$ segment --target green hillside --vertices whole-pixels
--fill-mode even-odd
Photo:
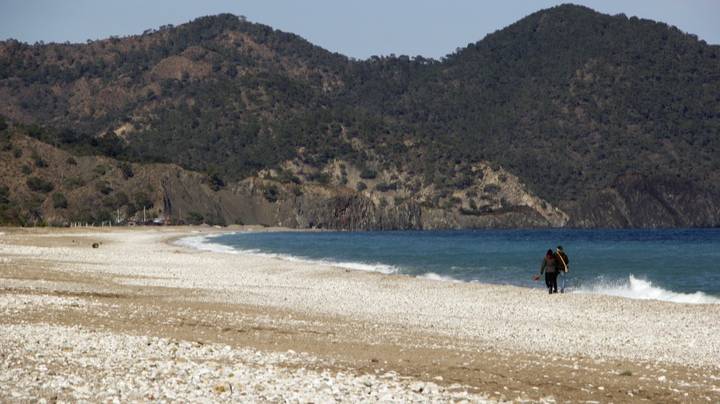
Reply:
[[[515,175],[534,194],[569,214],[569,226],[639,226],[718,225],[720,216],[715,200],[720,190],[720,49],[665,24],[633,18],[603,15],[581,6],[565,5],[538,12],[438,60],[404,56],[376,57],[359,61],[326,51],[298,37],[230,15],[204,17],[178,27],[167,26],[136,36],[76,44],[23,44],[12,40],[0,44],[0,114],[33,137],[77,154],[100,154],[121,160],[171,163],[208,174],[224,185],[270,170],[280,183],[343,186],[327,177],[328,166],[339,160],[361,171],[365,180],[384,172],[389,178],[379,189],[401,189],[414,196],[421,189],[433,189],[415,201],[430,208],[480,211],[466,206],[474,196],[458,202],[453,198],[479,181],[477,165],[486,163]],[[659,206],[654,214],[642,211],[647,204]],[[680,202],[687,199],[703,207]]]

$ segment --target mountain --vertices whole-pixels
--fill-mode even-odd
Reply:
[[[718,226],[720,215],[720,49],[665,24],[618,15],[610,17],[580,6],[562,5],[533,14],[439,60],[405,56],[375,57],[360,61],[326,51],[298,37],[231,15],[204,17],[177,27],[166,26],[135,36],[76,44],[25,44],[13,41],[0,42],[0,112],[10,124],[0,159],[13,173],[34,163],[12,156],[30,140],[75,157],[141,170],[152,166],[156,177],[180,175],[206,196],[168,203],[182,185],[172,182],[148,192],[155,211],[185,221],[212,218],[213,222],[279,224],[298,227],[365,228],[431,228],[535,226],[634,227]],[[69,220],[88,206],[103,207],[79,199],[67,211],[50,209],[50,193],[33,213],[23,209],[24,220]],[[6,198],[17,206],[28,204],[10,183]],[[131,216],[139,214],[130,202],[106,205]]]

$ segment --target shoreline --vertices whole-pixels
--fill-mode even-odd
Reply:
[[[311,258],[282,253],[265,252],[250,250],[240,250],[225,244],[213,242],[211,238],[241,233],[245,234],[271,232],[307,232],[302,229],[273,228],[269,229],[257,229],[237,231],[220,232],[203,236],[196,236],[178,237],[168,241],[168,244],[184,247],[200,251],[225,254],[246,255],[271,259],[277,259],[291,263],[296,263],[334,267],[341,271],[345,270],[403,276],[434,281],[484,285],[489,286],[507,286],[516,287],[528,290],[545,290],[541,280],[534,286],[501,282],[496,283],[471,280],[458,279],[451,276],[432,272],[417,274],[402,273],[400,268],[390,264],[376,263],[372,264],[359,261],[335,261],[329,258]],[[642,278],[635,278],[633,274],[629,274],[627,285],[592,286],[588,288],[582,287],[576,290],[570,290],[569,294],[584,294],[610,296],[635,300],[647,300],[680,304],[720,305],[720,296],[709,294],[702,291],[688,292],[679,292],[655,286],[649,281]],[[640,283],[642,288],[651,290],[645,290],[643,295],[632,295],[633,291],[621,289],[631,287],[634,282]],[[198,243],[182,242],[194,238],[203,238]],[[611,288],[603,291],[602,288]]]
[[[29,338],[35,328],[51,327],[52,335],[72,335],[80,339],[88,332],[103,332],[101,339],[127,341],[126,334],[158,339],[163,343],[194,341],[206,346],[227,345],[231,351],[250,349],[259,357],[274,352],[301,352],[318,360],[298,359],[304,368],[325,376],[349,389],[340,395],[347,398],[368,387],[358,379],[393,372],[385,385],[379,378],[369,382],[375,388],[394,386],[396,398],[429,397],[412,389],[412,383],[428,383],[437,400],[446,401],[462,390],[474,400],[493,399],[632,401],[641,397],[655,401],[719,401],[720,314],[711,307],[578,294],[558,295],[552,315],[565,321],[548,324],[542,315],[547,294],[519,287],[442,282],[413,277],[344,270],[327,265],[288,262],[278,259],[199,251],[172,244],[172,240],[193,235],[218,233],[212,228],[147,229],[88,231],[0,231],[0,278],[0,322]],[[56,352],[38,345],[29,351],[20,344],[10,355],[37,354],[84,357],[81,352]],[[218,392],[203,384],[207,397],[237,397],[238,390]],[[2,333],[0,341],[14,347],[20,337]],[[297,364],[282,367],[283,377],[294,377]],[[99,249],[90,248],[91,241],[102,241]],[[29,397],[48,397],[36,389]],[[267,370],[267,366],[256,363],[249,368]],[[0,386],[11,388],[10,381],[0,379]],[[273,382],[263,382],[271,391]]]

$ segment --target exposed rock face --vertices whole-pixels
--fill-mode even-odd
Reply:
[[[423,210],[422,222],[423,224],[423,229],[451,229],[474,228],[524,228],[547,227],[554,227],[552,223],[548,222],[540,213],[526,206],[517,206],[499,211],[478,215],[464,215],[452,212],[444,211],[439,209]]]
[[[229,217],[225,220],[243,223],[252,224],[275,225],[300,228],[316,228],[354,230],[377,229],[381,230],[398,229],[422,229],[421,211],[418,205],[414,203],[393,206],[379,207],[368,198],[352,190],[308,185],[301,188],[302,195],[295,195],[297,191],[291,190],[286,186],[266,180],[252,179],[241,182],[231,189],[220,191],[222,209]],[[268,193],[268,189],[276,189],[277,199]]]
[[[259,224],[270,226],[283,226],[295,228],[314,228],[352,230],[397,230],[420,229],[489,228],[524,227],[544,227],[553,226],[540,213],[527,206],[516,206],[484,214],[468,215],[448,210],[425,208],[413,201],[395,205],[380,206],[361,193],[345,189],[315,186],[303,186],[301,195],[296,195],[284,185],[265,180],[250,179],[217,193],[217,198],[204,198],[202,208],[217,215],[218,219],[227,223]],[[199,200],[188,198],[180,202],[187,208],[197,208]],[[276,189],[278,199],[268,198],[267,189]],[[175,210],[168,211],[170,215],[179,213]],[[173,199],[168,193],[164,198]],[[188,197],[192,193],[183,193]]]
[[[215,210],[227,223],[236,222],[304,228],[318,228],[352,230],[427,229],[562,227],[595,228],[715,227],[720,225],[719,194],[667,179],[651,179],[638,176],[627,176],[617,180],[613,188],[598,192],[595,197],[557,211],[557,216],[547,216],[547,210],[528,204],[513,204],[493,210],[471,214],[457,210],[423,207],[414,201],[393,205],[381,206],[362,193],[340,188],[315,186],[302,186],[302,195],[295,195],[283,185],[277,184],[279,199],[271,202],[264,195],[266,187],[271,186],[272,182],[255,179],[244,181],[231,189],[220,191]]]
[[[617,179],[612,188],[601,191],[593,198],[580,201],[574,206],[569,206],[565,208],[570,213],[571,219],[568,225],[573,227],[644,228],[679,227],[720,227],[720,193],[678,180],[663,178],[649,178],[637,175],[628,175]]]
[[[349,230],[378,229],[384,230],[395,229],[417,229],[422,227],[420,210],[417,204],[411,203],[383,208],[378,207],[366,197],[353,192],[353,194],[337,195],[328,199],[324,199],[319,195],[304,195],[297,211],[300,227],[324,227]]]
[[[598,191],[593,197],[557,207],[529,192],[519,179],[503,169],[480,164],[476,168],[474,182],[461,191],[440,198],[441,203],[431,203],[440,196],[431,184],[412,189],[418,179],[404,172],[379,172],[376,179],[365,179],[370,187],[359,191],[347,186],[355,187],[361,178],[353,174],[358,169],[343,162],[348,175],[334,177],[325,185],[310,182],[305,178],[296,182],[254,177],[222,187],[213,187],[208,176],[166,164],[130,164],[95,156],[73,156],[52,146],[17,134],[0,153],[0,216],[8,224],[66,224],[73,221],[96,223],[106,221],[163,218],[173,223],[254,224],[273,226],[351,230],[375,230],[544,227],[617,228],[640,227],[720,227],[720,193],[681,180],[628,175],[616,179],[612,187]],[[376,185],[390,181],[394,176],[394,186],[388,190]],[[49,189],[41,190],[31,184],[31,179]]]

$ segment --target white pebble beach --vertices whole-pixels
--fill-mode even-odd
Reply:
[[[613,401],[720,402],[720,304],[684,304],[587,294],[549,295],[542,289],[443,281],[358,271],[263,256],[198,250],[178,240],[222,231],[210,228],[142,228],[128,229],[3,230],[0,241],[0,401],[127,401],[374,402]]]

